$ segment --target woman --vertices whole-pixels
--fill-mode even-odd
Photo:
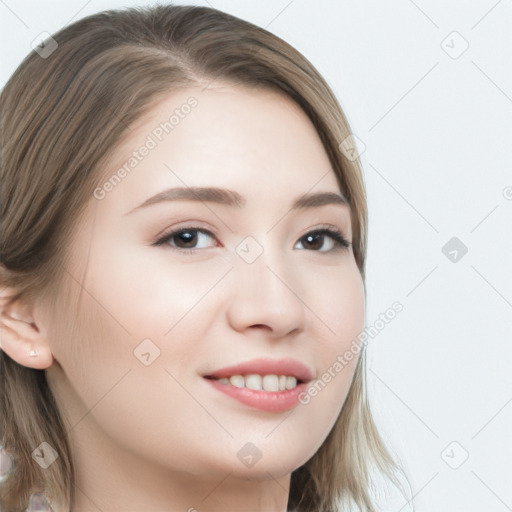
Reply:
[[[2,277],[1,432],[5,478],[1,486],[2,510],[143,511],[335,511],[354,503],[362,510],[373,510],[372,471],[381,472],[397,485],[398,468],[375,429],[365,393],[365,344],[360,341],[365,321],[364,275],[367,215],[363,180],[358,161],[345,154],[350,128],[331,90],[311,64],[293,48],[265,30],[214,9],[183,6],[160,6],[138,10],[108,11],[81,20],[54,35],[26,58],[2,91]],[[340,358],[356,345],[353,358]]]

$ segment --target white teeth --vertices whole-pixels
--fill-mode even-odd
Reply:
[[[279,379],[277,375],[265,375],[262,380],[262,386],[265,391],[278,391],[279,389]]]
[[[295,377],[291,376],[287,376],[286,384],[286,388],[287,390],[292,389],[297,386],[297,380]]]
[[[245,387],[245,380],[243,376],[239,375],[233,375],[235,376],[231,376],[229,380],[231,384],[235,386],[236,387],[241,388]]]
[[[250,374],[245,376],[239,375],[234,375],[228,378],[226,377],[217,379],[219,383],[232,385],[239,388],[246,388],[258,391],[271,391],[273,392],[289,390],[295,388],[297,385],[297,379],[292,376],[270,374],[262,376],[257,374]]]
[[[245,387],[249,389],[256,390],[262,390],[262,377],[259,375],[253,374],[251,375],[247,375],[245,378]]]

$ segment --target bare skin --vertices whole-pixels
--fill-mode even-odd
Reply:
[[[346,248],[325,232],[309,240],[305,235],[319,229],[335,229],[352,242],[350,210],[346,204],[334,203],[290,210],[292,204],[300,195],[326,192],[341,195],[327,155],[311,122],[297,105],[275,93],[220,84],[207,89],[193,88],[172,92],[140,120],[120,146],[113,151],[105,181],[115,173],[163,120],[193,96],[198,103],[127,175],[100,198],[92,197],[72,239],[60,296],[53,303],[43,301],[6,310],[2,348],[21,364],[45,370],[66,423],[78,478],[73,512],[144,510],[156,512],[285,512],[291,472],[308,460],[322,444],[338,416],[352,381],[356,358],[313,399],[284,412],[271,412],[248,406],[213,388],[204,376],[214,370],[256,358],[292,358],[302,363],[318,379],[348,347],[364,326],[364,288],[350,245]],[[169,188],[213,187],[235,191],[245,204],[239,206],[191,199],[168,200],[137,208],[147,199]],[[249,443],[257,447],[261,458],[250,467],[243,463],[239,451]],[[262,251],[250,264],[242,256]],[[162,236],[180,230],[161,244],[154,245]]]

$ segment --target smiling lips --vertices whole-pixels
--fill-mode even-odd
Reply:
[[[204,377],[214,388],[248,406],[271,412],[282,412],[290,409],[299,404],[298,398],[301,392],[305,391],[307,385],[313,378],[312,372],[307,366],[293,359],[282,359],[278,360],[266,359],[257,359],[241,364],[216,370]]]

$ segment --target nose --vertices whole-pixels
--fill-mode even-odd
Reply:
[[[289,266],[286,272],[278,258],[268,258],[264,252],[254,263],[247,263],[241,259],[235,263],[235,267],[231,275],[233,290],[227,312],[228,320],[234,330],[247,334],[251,332],[261,331],[266,337],[278,339],[291,334],[296,334],[304,330],[306,321],[305,312],[305,305],[301,296],[300,280]]]

